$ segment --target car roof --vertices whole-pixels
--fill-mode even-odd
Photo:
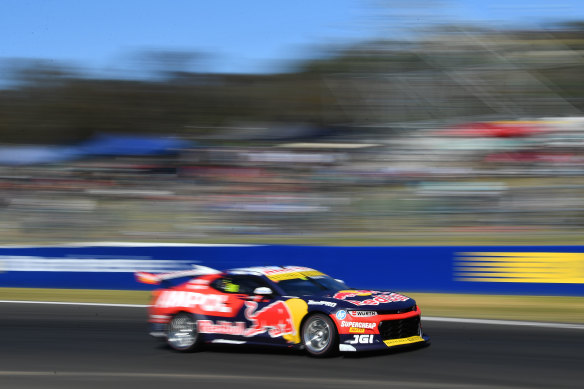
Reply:
[[[269,277],[278,275],[283,274],[292,273],[319,272],[314,269],[306,267],[300,266],[255,266],[253,267],[246,267],[231,269],[226,271],[227,274],[239,274],[260,275]]]

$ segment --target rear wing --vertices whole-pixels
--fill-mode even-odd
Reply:
[[[193,265],[193,269],[188,270],[165,273],[155,274],[144,272],[137,272],[134,274],[137,281],[142,283],[149,284],[157,285],[166,280],[184,277],[188,277],[212,274],[219,274],[223,272],[206,266],[197,265]]]

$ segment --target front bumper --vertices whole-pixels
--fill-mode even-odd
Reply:
[[[381,314],[361,317],[345,315],[331,315],[331,318],[336,321],[337,327],[339,331],[339,351],[362,351],[381,350],[391,348],[430,344],[430,338],[423,333],[421,325],[421,312],[417,306],[415,309],[408,312],[400,313]]]
[[[404,338],[386,340],[382,340],[380,335],[371,335],[371,338],[367,339],[366,338],[360,339],[353,337],[343,340],[343,335],[340,336],[339,351],[344,352],[351,352],[374,351],[421,346],[428,345],[430,344],[430,337],[425,334]]]

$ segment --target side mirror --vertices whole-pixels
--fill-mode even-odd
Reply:
[[[343,284],[345,284],[345,282],[341,279],[336,279],[334,280]]]
[[[253,293],[256,295],[260,295],[265,296],[274,294],[273,293],[273,291],[268,287],[258,287],[254,289]]]

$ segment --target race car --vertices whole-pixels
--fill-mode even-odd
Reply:
[[[170,347],[179,351],[188,352],[198,350],[205,343],[218,343],[280,346],[304,349],[311,355],[317,357],[331,356],[339,352],[351,352],[386,349],[403,346],[428,345],[430,339],[422,331],[420,309],[413,299],[395,292],[376,290],[352,290],[342,282],[311,268],[296,266],[273,266],[240,268],[222,271],[203,266],[195,266],[192,270],[160,274],[138,272],[135,277],[141,282],[160,285],[153,293],[153,299],[149,309],[149,323],[152,336],[164,338]]]

